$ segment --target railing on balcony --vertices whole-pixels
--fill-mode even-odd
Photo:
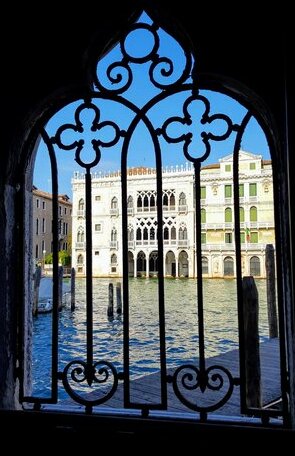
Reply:
[[[179,205],[178,208],[178,213],[185,213],[186,215],[188,207],[187,205]]]
[[[136,246],[145,246],[149,245],[154,246],[158,243],[157,242],[156,240],[136,240]]]
[[[267,222],[259,221],[258,224],[258,228],[265,228],[267,229],[274,228],[274,221],[272,222]]]
[[[188,247],[189,245],[189,241],[187,240],[167,239],[163,240],[163,242],[164,246],[169,246]],[[157,240],[153,239],[155,240],[136,240],[136,246],[156,246],[157,244]],[[128,241],[128,245],[129,247],[129,242],[132,243],[134,243],[134,241]],[[135,244],[130,244],[130,248],[133,248],[133,245]]]
[[[119,215],[119,211],[118,208],[110,208],[110,215],[113,216],[117,216]]]
[[[164,241],[164,245],[168,245],[175,246],[177,244],[177,240],[175,239],[165,239]]]
[[[189,246],[189,240],[187,239],[181,239],[183,240],[178,240],[178,247],[188,248]]]
[[[225,222],[223,223],[201,223],[201,229],[204,230],[215,230],[234,229],[234,222]],[[247,227],[256,229],[261,228],[265,228],[267,229],[274,228],[274,222],[265,222],[261,221],[257,222],[246,222],[242,221],[244,222],[240,222],[240,227],[241,229],[245,229]]]
[[[77,210],[77,217],[85,217],[85,211],[83,210]]]
[[[110,248],[113,249],[118,249],[118,241],[110,241]]]
[[[258,250],[262,251],[265,250],[266,246],[266,244],[256,243],[252,243],[248,242],[250,243],[242,243],[241,246],[241,250]]]
[[[128,216],[133,216],[134,212],[134,208],[133,207],[129,207],[128,206],[127,211]]]
[[[224,228],[227,229],[233,229],[234,225],[233,222],[225,222],[224,224]]]
[[[224,230],[225,228],[225,223],[201,223],[201,229],[204,230],[217,230],[219,229]],[[230,223],[231,226],[229,227],[233,228],[234,224],[232,223]]]
[[[274,222],[252,221],[250,223],[250,228],[256,229],[261,228],[265,228],[267,229],[274,228]]]
[[[249,196],[249,201],[250,203],[254,203],[258,202],[258,197],[256,196]]]
[[[83,249],[84,251],[85,247],[85,242],[76,242],[75,244],[75,248],[78,249]]]
[[[137,207],[137,211],[138,213],[147,212],[155,212],[157,211],[157,207],[155,206],[148,206],[146,207]]]
[[[139,213],[143,213],[156,212],[157,210],[157,206],[149,206],[145,207],[137,207],[137,212]],[[176,207],[175,205],[171,205],[169,206],[163,206],[163,212],[174,212],[176,211]],[[182,207],[186,207],[187,209],[187,206],[180,206]],[[128,214],[129,216],[129,213]]]
[[[168,206],[163,206],[163,212],[174,212],[176,209],[175,205],[172,205]]]
[[[233,198],[231,197],[225,197],[224,200],[224,204],[228,205],[232,205],[233,203]]]
[[[222,244],[202,244],[202,250],[211,251],[225,251],[223,252],[230,251],[235,251],[235,244],[233,243],[226,243]],[[252,250],[261,251],[265,250],[266,244],[256,243],[252,243],[248,242],[250,243],[242,243],[241,246],[241,250],[243,251]]]

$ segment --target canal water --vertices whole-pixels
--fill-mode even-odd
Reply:
[[[129,279],[130,309],[130,371],[132,379],[158,370],[160,354],[159,349],[158,302],[158,287],[156,279]],[[165,279],[166,335],[167,367],[180,366],[185,361],[192,361],[198,358],[198,325],[196,293],[197,283],[195,279]],[[211,357],[238,347],[237,301],[236,294],[236,281],[232,279],[204,279],[204,304],[206,356]],[[111,361],[122,372],[123,334],[122,317],[114,313],[114,319],[110,322],[107,316],[108,296],[108,287],[110,282],[116,284],[116,280],[102,279],[93,279],[94,361],[105,360]],[[85,279],[76,279],[76,309],[73,313],[67,306],[59,314],[59,369],[63,370],[67,363],[75,359],[86,360],[86,318]],[[34,321],[33,344],[33,394],[45,397],[50,396],[51,370],[51,334],[52,314],[40,314]],[[268,337],[265,279],[256,280],[259,296],[259,332],[262,340]],[[66,393],[60,388],[60,399],[67,398]]]

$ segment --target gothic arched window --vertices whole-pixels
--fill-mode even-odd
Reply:
[[[33,166],[38,143],[41,159],[46,154],[51,172],[53,233],[53,275],[52,352],[50,401],[38,396],[23,397],[23,402],[34,402],[36,410],[41,410],[43,402],[57,403],[60,388],[90,414],[113,397],[123,383],[124,408],[141,410],[146,417],[152,409],[167,411],[168,384],[181,406],[199,415],[202,422],[225,405],[232,406],[233,392],[240,394],[242,416],[262,417],[264,423],[283,414],[277,407],[271,411],[262,404],[253,403],[249,397],[244,363],[247,355],[244,339],[243,308],[242,246],[244,258],[251,250],[250,271],[257,271],[259,249],[265,251],[265,243],[258,244],[255,239],[275,243],[275,227],[271,214],[267,214],[267,222],[256,223],[249,243],[241,243],[239,203],[250,207],[250,222],[257,222],[261,190],[258,170],[252,172],[252,182],[246,182],[247,163],[255,159],[240,148],[253,122],[267,128],[272,116],[259,114],[259,102],[251,109],[252,92],[242,95],[241,88],[231,91],[231,84],[212,75],[198,73],[197,59],[187,37],[172,27],[166,27],[166,20],[161,23],[160,14],[142,12],[135,22],[124,29],[116,46],[111,39],[108,50],[95,66],[95,53],[89,56],[90,67],[78,90],[72,89],[40,115],[29,139],[31,158],[28,168]],[[73,179],[73,232],[77,239],[73,244],[73,261],[78,260],[81,249],[86,269],[84,301],[86,310],[86,351],[60,360],[58,356],[58,295],[58,253],[60,238],[58,227],[63,215],[58,212],[60,189],[68,165],[78,167]],[[96,298],[106,292],[96,292],[96,277],[122,275],[124,309],[123,328],[124,359],[115,359],[115,353],[122,353],[122,347],[103,352],[94,327]],[[154,345],[151,355],[159,370],[160,386],[156,402],[138,403],[130,393],[132,378],[133,358],[147,346],[134,329],[133,311],[137,304],[145,306],[146,299],[152,308],[147,317],[159,319],[152,324],[158,331],[156,336],[147,335]],[[188,325],[189,346],[199,349],[191,353],[185,352],[192,362],[183,359],[167,374],[166,326],[168,301],[164,280],[168,243],[176,260],[168,263],[170,275],[179,277],[176,314],[194,299],[194,325]],[[236,307],[239,317],[219,340],[220,346],[212,348],[217,332],[208,336],[208,306],[204,312],[205,297],[216,306],[221,302],[219,322],[223,325]],[[129,277],[128,247],[131,200],[130,193],[137,199],[137,210],[143,219],[135,218],[132,224],[136,229],[136,244],[144,249],[134,248],[134,275],[154,277],[156,282],[148,281],[135,285]],[[240,371],[223,364],[223,358],[214,365],[208,360],[210,353],[223,353],[225,336],[232,333],[240,353]],[[221,300],[220,291],[209,294],[207,279],[202,277],[202,271],[210,270],[216,277],[237,279],[223,281],[225,299]],[[122,239],[115,255],[110,252],[109,234],[113,243],[117,240],[117,230],[112,229],[114,216],[118,216]],[[32,263],[30,259],[21,264],[29,296],[32,283]],[[272,180],[271,163],[257,158],[263,179]],[[175,197],[179,194],[178,220],[166,216],[169,210],[175,209]],[[104,228],[99,236],[93,236],[94,219],[103,221]],[[282,333],[280,354],[284,349],[284,311],[280,311]],[[244,197],[239,194],[239,179],[246,183]],[[26,352],[26,336],[18,349],[22,357]],[[27,189],[32,180],[31,167],[24,180]],[[93,188],[103,204],[93,205]],[[23,224],[29,221],[31,208],[27,205]],[[185,281],[189,276],[197,279],[195,288]],[[285,389],[286,369],[282,364],[282,384]],[[135,371],[141,372],[141,359],[136,359]],[[286,391],[282,392],[284,411],[287,406]],[[219,156],[221,148],[229,152],[224,159]],[[205,233],[206,213],[200,202],[207,208],[208,228]],[[175,326],[177,330],[185,320],[183,315]],[[166,242],[176,238],[176,227],[178,227],[178,242]],[[231,308],[223,309],[224,301],[231,303]],[[58,175],[57,168],[63,160],[64,166]],[[24,247],[37,245],[32,239]],[[211,190],[220,185],[224,192]],[[80,228],[82,210],[85,221]],[[138,346],[134,347],[134,339],[138,339]],[[262,195],[269,198],[270,190]]]
[[[186,197],[185,193],[181,192],[183,193],[180,193],[179,198],[179,206],[185,206],[186,204]]]

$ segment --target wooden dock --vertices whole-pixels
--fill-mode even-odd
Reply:
[[[262,397],[263,406],[281,397],[280,374],[280,364],[279,343],[278,339],[270,339],[260,344],[261,375]],[[131,402],[143,404],[155,404],[160,403],[160,372],[151,374],[140,377],[131,381],[130,386],[130,396]],[[239,354],[238,350],[233,350],[206,360],[206,368],[215,365],[219,365],[224,367],[230,371],[233,377],[239,377]],[[208,389],[202,394],[199,388],[194,390],[185,390],[185,397],[191,402],[209,406],[217,402],[223,397],[224,389],[220,392]],[[240,399],[239,386],[234,386],[233,392],[226,404],[213,413],[229,416],[240,416]],[[172,384],[168,382],[167,386],[168,402],[168,412],[177,413],[195,413],[179,401],[174,392]],[[100,405],[99,408],[123,409],[123,385],[119,381],[119,385],[113,397],[108,400],[107,403]],[[174,368],[168,369],[167,375],[172,375],[178,366]],[[73,405],[72,400],[62,402],[63,406],[64,404]],[[93,392],[87,396],[90,398],[96,397]],[[227,388],[227,382],[225,381],[224,387]],[[82,409],[85,407],[77,405]],[[99,407],[94,407],[95,411]]]

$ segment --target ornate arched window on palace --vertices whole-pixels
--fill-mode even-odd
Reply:
[[[26,291],[21,312],[20,400],[27,409],[33,403],[39,412],[49,404],[80,406],[88,413],[120,413],[136,409],[143,415],[180,418],[208,420],[218,415],[220,420],[238,420],[245,422],[284,425],[288,418],[285,348],[284,317],[278,250],[279,223],[275,222],[274,197],[277,189],[273,182],[272,161],[274,142],[264,121],[265,113],[247,89],[225,83],[214,76],[198,74],[200,55],[191,48],[189,39],[174,26],[166,29],[160,18],[151,11],[141,14],[97,62],[88,69],[85,81],[92,81],[79,90],[69,88],[62,100],[53,97],[49,110],[40,114],[33,128],[27,155],[29,159],[23,175],[26,188],[36,187],[52,194],[52,209],[53,231],[47,235],[53,247],[52,312],[48,317],[47,331],[40,342],[38,322],[30,317],[35,266],[35,239],[38,234],[33,232],[24,240],[23,287]],[[73,199],[71,256],[73,268],[80,268],[81,276],[76,278],[76,288],[79,292],[79,311],[76,318],[70,318],[67,306],[58,312],[59,293],[58,268],[59,223],[58,200],[60,194],[68,194]],[[123,314],[116,321],[116,338],[107,318],[110,282],[120,284],[122,291]],[[279,337],[269,338],[268,307],[271,303],[280,329]],[[23,222],[31,227],[32,193],[27,191]],[[259,308],[259,318],[249,332],[250,305]],[[100,204],[93,204],[92,192],[99,195]],[[66,333],[59,337],[60,324]],[[95,226],[101,226],[98,233],[93,232]],[[95,54],[88,60],[94,62]]]

